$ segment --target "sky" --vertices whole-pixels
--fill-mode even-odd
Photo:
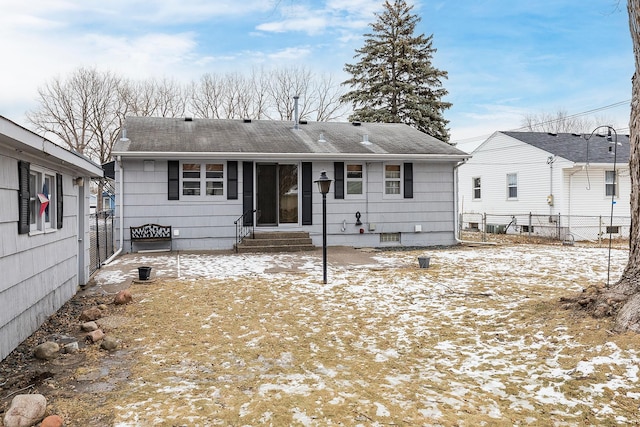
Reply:
[[[24,113],[37,108],[37,89],[56,78],[65,78],[81,67],[91,67],[133,79],[170,78],[187,83],[207,73],[249,72],[253,67],[280,68],[303,66],[319,74],[329,74],[340,82],[348,78],[343,65],[355,62],[354,56],[383,6],[383,0],[191,0],[187,2],[174,0],[0,0],[0,114],[28,128]],[[415,33],[433,36],[434,66],[449,73],[443,85],[448,92],[445,100],[454,104],[445,113],[451,133],[451,141],[468,151],[495,131],[520,129],[525,116],[562,111],[572,115],[592,111],[594,117],[627,133],[634,61],[625,3],[621,0],[539,0],[531,1],[495,0],[407,0],[420,20]]]

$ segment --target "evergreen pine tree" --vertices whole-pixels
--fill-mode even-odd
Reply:
[[[341,100],[352,104],[354,111],[349,120],[354,121],[396,123],[404,123],[443,141],[449,142],[448,121],[443,118],[443,111],[452,105],[441,100],[449,92],[442,87],[441,79],[447,79],[447,72],[436,69],[431,62],[432,57],[436,50],[432,45],[432,36],[414,35],[416,24],[420,21],[420,17],[410,13],[414,6],[408,6],[405,0],[385,0],[384,11],[377,15],[377,21],[371,24],[372,32],[365,35],[365,44],[361,49],[357,49],[354,58],[359,61],[354,64],[346,64],[344,70],[353,76],[342,84],[351,86],[351,90],[343,95]]]

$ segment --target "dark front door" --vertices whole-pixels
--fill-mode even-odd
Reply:
[[[276,164],[258,163],[256,166],[256,175],[257,225],[266,226],[275,226],[288,223],[298,224],[298,166],[294,164]]]

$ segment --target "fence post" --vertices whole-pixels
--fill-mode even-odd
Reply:
[[[486,242],[486,212],[482,214],[482,241],[485,242]]]
[[[95,216],[96,220],[96,261],[97,259],[96,269],[100,267],[101,262],[100,257],[100,247],[99,216],[99,212],[96,212]]]
[[[532,214],[530,211],[528,221],[528,236],[531,237],[532,227]]]

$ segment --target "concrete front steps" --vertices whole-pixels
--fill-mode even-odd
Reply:
[[[267,253],[288,252],[307,251],[315,249],[308,232],[295,231],[287,232],[274,231],[272,232],[255,232],[253,236],[246,236],[239,245],[236,245],[236,252],[241,253]]]

